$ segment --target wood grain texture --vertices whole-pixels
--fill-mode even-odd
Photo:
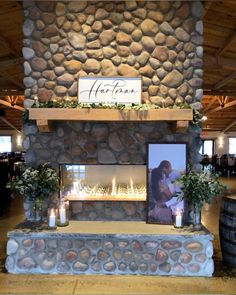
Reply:
[[[193,119],[193,111],[190,109],[153,109],[146,111],[127,110],[107,109],[80,109],[52,108],[30,108],[29,111],[29,118],[33,120],[57,120],[68,121],[72,120],[87,121],[166,121],[189,120],[189,121]]]

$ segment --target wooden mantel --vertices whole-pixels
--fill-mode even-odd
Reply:
[[[169,121],[176,122],[176,132],[184,132],[188,127],[189,121],[193,120],[193,113],[192,109],[161,109],[139,110],[130,110],[108,109],[96,109],[54,108],[29,108],[29,120],[36,120],[39,131],[44,132],[49,132],[50,130],[49,126],[51,121],[106,121]]]

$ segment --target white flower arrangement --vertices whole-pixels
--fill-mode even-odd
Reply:
[[[59,186],[59,181],[56,170],[50,167],[48,163],[40,164],[37,168],[29,167],[23,167],[20,176],[17,176],[16,179],[12,179],[7,185],[12,191],[17,193],[21,195],[29,197],[29,199],[37,201],[42,200],[49,197],[58,190]]]

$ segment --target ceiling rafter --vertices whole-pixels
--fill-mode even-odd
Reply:
[[[232,72],[230,74],[220,81],[213,86],[213,90],[217,90],[221,88],[236,78],[236,71]]]
[[[16,109],[23,112],[25,109],[24,108],[20,106],[15,104],[16,105],[10,105],[12,104],[4,100],[0,99],[0,104],[6,106],[10,108]]]
[[[203,13],[202,14],[202,18],[204,18],[204,16],[205,16],[207,12],[210,8],[213,3],[212,1],[205,1],[204,4]]]
[[[222,107],[220,106],[213,109],[212,109],[205,114],[206,115],[216,112],[224,110],[227,108],[231,107],[236,105],[236,100],[232,101],[224,105],[224,107]]]
[[[13,66],[20,65],[22,66],[24,60],[23,57],[20,57],[16,58],[8,59],[0,61],[0,67],[3,68]]]
[[[223,95],[230,96],[236,96],[236,89],[234,88],[230,89],[226,89],[212,90],[210,86],[206,85],[204,87],[204,95],[208,96],[212,95],[210,96],[219,96]]]
[[[19,55],[19,51],[13,46],[12,45],[6,38],[0,35],[0,44],[3,46],[7,47],[12,54],[17,56]]]
[[[233,70],[236,70],[236,61],[232,60],[234,59],[224,57],[220,57],[212,56],[206,53],[204,56],[203,66],[205,70],[206,69],[212,70],[213,67],[217,68],[218,66],[219,70],[221,68]]]
[[[232,122],[221,131],[224,133],[225,133],[234,126],[236,125],[236,120],[235,120]]]
[[[5,124],[9,126],[13,129],[17,131],[19,133],[23,133],[13,125],[10,121],[5,118],[1,116],[0,117],[0,118]]]
[[[20,96],[24,95],[24,90],[22,89],[23,90],[15,89],[5,89],[7,88],[1,89],[0,87],[0,97],[4,97],[8,95],[20,95]]]
[[[4,72],[2,70],[0,73],[0,76],[8,80],[14,84],[15,85],[19,87],[21,88],[19,89],[23,89],[23,86],[21,82],[20,84],[19,80],[18,82],[16,78],[11,77]]]
[[[215,96],[211,99],[210,103],[205,107],[207,108],[204,108],[203,112],[204,114],[210,109],[213,104],[214,106],[215,101],[217,100],[217,96]]]
[[[220,47],[216,53],[216,57],[218,57],[224,53],[230,46],[235,40],[236,38],[236,34],[235,32],[228,37],[223,45],[223,46]]]
[[[224,106],[228,101],[228,96],[218,96],[218,101],[221,107],[225,107]]]

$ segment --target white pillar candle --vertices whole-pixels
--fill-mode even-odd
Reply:
[[[183,224],[182,220],[182,216],[181,212],[177,212],[175,218],[175,226],[178,227],[182,227],[183,226],[182,222]]]
[[[55,211],[53,209],[50,211],[49,220],[49,227],[55,227],[56,225],[56,218]]]
[[[65,208],[62,204],[62,206],[60,206],[59,211],[60,223],[63,224],[66,222],[66,213]]]

